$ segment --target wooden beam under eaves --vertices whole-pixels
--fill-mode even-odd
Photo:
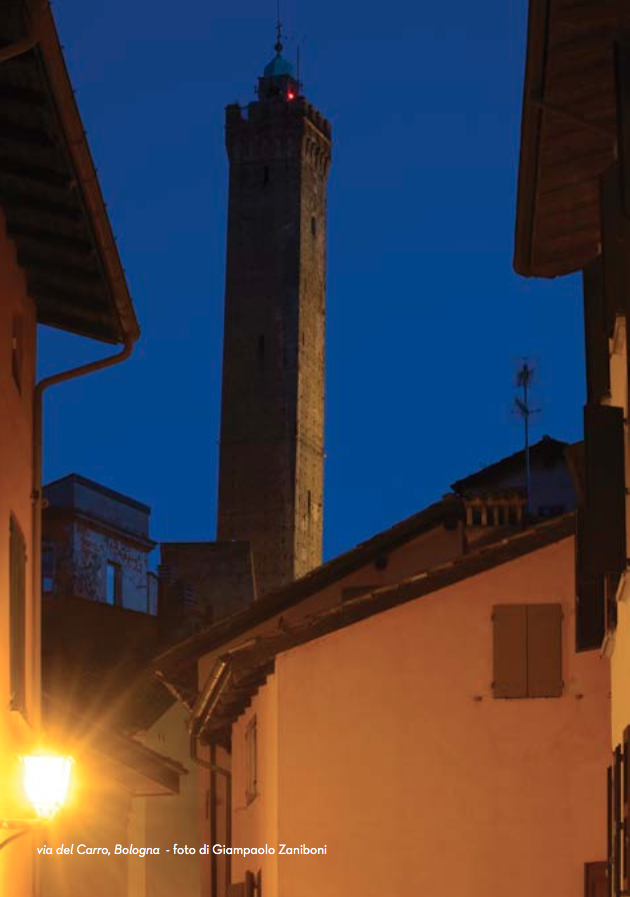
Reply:
[[[31,211],[50,215],[78,224],[82,221],[82,214],[78,206],[41,198],[41,195],[36,196],[27,192],[22,192],[8,188],[2,184],[2,179],[0,175],[0,204],[8,209],[10,214],[11,208],[24,209]]]

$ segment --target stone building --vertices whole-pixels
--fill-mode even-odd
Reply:
[[[291,581],[322,562],[326,235],[326,187],[331,155],[331,125],[308,101],[283,54],[279,30],[276,54],[258,81],[258,99],[245,109],[233,104],[226,108],[226,144],[230,164],[219,486],[218,541],[242,540],[251,543],[258,596]]]
[[[148,569],[149,554],[156,544],[149,537],[150,507],[77,474],[70,474],[44,487],[46,506],[43,517],[42,584],[44,598],[58,596],[83,598],[153,615],[157,614],[157,576]]]

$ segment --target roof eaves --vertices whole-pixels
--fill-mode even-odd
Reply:
[[[464,510],[460,499],[449,494],[444,499],[401,521],[324,564],[274,593],[264,596],[249,607],[197,633],[162,653],[152,662],[153,669],[165,672],[184,663],[196,662],[199,656],[217,648],[251,628],[296,605],[302,600],[358,569],[371,560],[395,549],[421,534],[440,526],[452,526],[455,521],[464,519]]]
[[[530,0],[529,7],[525,73],[524,79],[516,211],[515,248],[513,267],[517,273],[527,277],[532,276],[532,251],[534,218],[537,187],[539,148],[542,123],[542,110],[537,101],[543,97],[547,59],[546,51],[548,26],[551,4],[550,0]]]
[[[249,639],[227,651],[223,658],[232,657],[235,672],[234,685],[238,692],[238,702],[228,693],[226,697],[227,707],[241,708],[248,698],[243,689],[243,680],[251,680],[259,670],[269,670],[277,655],[391,609],[478,575],[571,536],[575,530],[575,514],[571,513],[541,524],[415,576],[398,584],[366,592],[341,604],[337,603],[322,611],[290,625],[285,625],[267,634]],[[219,710],[220,722],[217,729],[224,729],[230,714]],[[239,680],[239,671],[244,678]],[[256,689],[252,687],[250,697]]]

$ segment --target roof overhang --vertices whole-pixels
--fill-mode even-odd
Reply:
[[[36,35],[35,47],[0,63],[0,204],[6,220],[8,235],[16,243],[18,263],[26,272],[29,293],[37,304],[38,322],[111,343],[133,342],[139,336],[139,328],[123,270],[49,4],[27,0],[4,0],[0,20],[0,50]]]
[[[530,0],[526,65],[523,102],[514,266],[517,273],[527,276],[554,277],[582,270],[600,254],[599,178],[614,161],[616,142],[616,114],[614,64],[614,41],[630,31],[630,4],[625,0]]]
[[[339,603],[337,596],[331,596],[327,605],[316,614],[306,614],[288,624],[284,621],[272,622],[264,632],[244,633],[242,640],[222,653],[216,660],[230,665],[230,678],[214,704],[212,712],[201,722],[199,734],[202,741],[223,744],[229,744],[232,724],[243,713],[266,678],[274,670],[275,656],[381,613],[481,574],[572,536],[575,531],[575,514],[568,514],[485,546],[395,584],[365,591]]]
[[[45,713],[45,730],[47,738],[66,753],[72,755],[82,770],[82,777],[88,776],[91,780],[118,785],[135,796],[174,795],[179,793],[181,777],[188,774],[188,770],[175,760],[153,751],[139,742],[96,721],[91,717],[72,710],[66,703],[56,701],[46,695],[44,703]]]

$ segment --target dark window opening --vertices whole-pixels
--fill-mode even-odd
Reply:
[[[122,606],[122,569],[120,565],[114,562],[108,561],[106,567],[106,603],[111,605]]]
[[[312,507],[312,503],[311,490],[308,490],[307,497],[307,513],[310,518],[311,515]]]
[[[265,361],[265,337],[261,334],[258,338],[258,359],[259,367],[264,367]]]
[[[270,180],[270,175],[269,168],[268,166],[264,166],[263,175],[263,184],[265,185],[269,184]]]
[[[315,216],[311,216],[311,232],[313,236],[316,236],[317,232],[317,222]]]
[[[492,507],[486,507],[486,518],[488,526],[495,526],[495,509]]]
[[[481,510],[478,506],[472,509],[472,526],[481,526],[482,520]]]
[[[55,566],[55,556],[54,545],[47,543],[42,546],[41,562],[42,574],[42,592],[45,594],[50,594],[54,592]]]

